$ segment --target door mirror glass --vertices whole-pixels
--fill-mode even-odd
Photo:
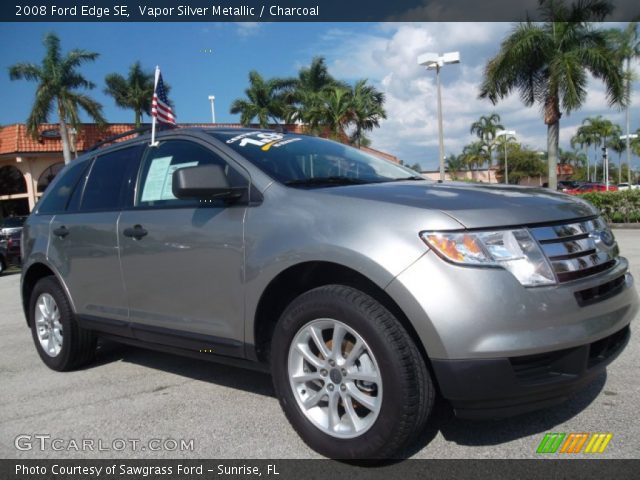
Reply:
[[[172,181],[172,192],[175,197],[179,199],[238,199],[242,194],[242,189],[232,188],[222,167],[218,165],[203,165],[201,166],[185,167],[174,171]]]

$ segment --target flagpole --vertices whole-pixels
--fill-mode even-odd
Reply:
[[[155,140],[156,129],[157,115],[153,115],[152,118],[152,128],[151,141],[150,146],[157,146],[158,144]],[[155,70],[154,91],[154,97],[156,94],[156,90],[160,73],[160,71],[159,66],[156,66]]]

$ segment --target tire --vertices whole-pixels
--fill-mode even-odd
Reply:
[[[398,320],[376,300],[356,289],[340,285],[328,285],[311,290],[297,297],[286,309],[275,327],[271,348],[271,366],[275,390],[284,413],[295,430],[312,449],[330,458],[354,460],[393,458],[422,432],[434,402],[435,390],[425,363],[416,346]],[[339,345],[339,352],[333,345]]]
[[[6,269],[7,268],[6,265],[5,261],[3,257],[0,257],[0,275],[2,275]]]
[[[32,292],[29,302],[29,323],[36,348],[41,359],[50,368],[57,371],[66,371],[78,368],[90,362],[94,358],[96,349],[96,338],[93,332],[79,327],[76,321],[68,298],[57,280],[52,275],[41,279],[37,282]]]

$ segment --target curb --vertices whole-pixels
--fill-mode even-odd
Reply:
[[[640,223],[610,223],[609,226],[613,229],[625,229],[636,230],[640,230]]]

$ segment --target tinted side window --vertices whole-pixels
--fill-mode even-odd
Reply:
[[[174,172],[182,168],[204,165],[219,165],[223,167],[231,185],[236,186],[243,186],[248,183],[237,171],[232,168],[220,157],[214,152],[205,147],[193,142],[180,140],[168,140],[155,147],[149,147],[144,160],[137,192],[136,205],[145,207],[152,206],[190,206],[199,204],[198,200],[179,200],[172,194],[172,180]]]
[[[84,161],[82,162],[72,163],[69,167],[59,174],[57,179],[47,189],[42,199],[37,206],[37,213],[46,214],[61,212],[65,210],[68,200],[90,162]]]
[[[140,151],[138,147],[130,147],[105,154],[98,157],[95,161],[89,175],[82,197],[80,211],[117,210],[120,206],[121,194],[130,164],[137,162]]]

